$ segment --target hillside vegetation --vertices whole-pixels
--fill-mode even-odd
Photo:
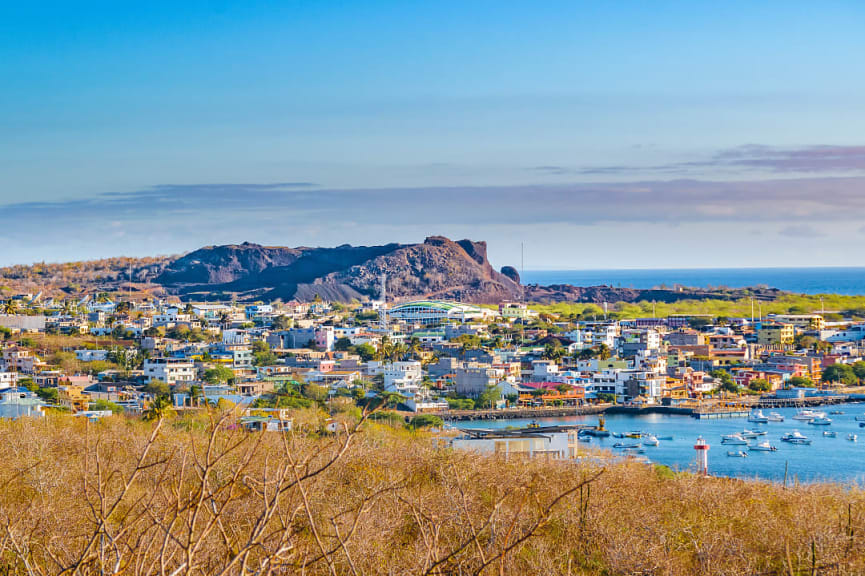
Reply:
[[[0,423],[0,572],[20,574],[527,574],[853,574],[865,572],[865,493],[831,484],[792,487],[679,474],[636,463],[611,463],[599,458],[581,463],[507,460],[435,448],[428,434],[366,424],[356,434],[350,426],[334,436],[311,432],[249,434],[214,415],[150,423],[116,417],[93,423],[65,416]],[[306,430],[316,430],[315,415],[306,418]]]

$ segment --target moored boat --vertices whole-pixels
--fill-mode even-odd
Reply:
[[[784,416],[776,412],[771,412],[768,416],[769,421],[772,422],[784,422]]]
[[[808,409],[804,409],[798,413],[791,418],[802,421],[809,421],[815,419],[822,418],[826,418],[826,414],[827,413]]]
[[[825,417],[820,417],[822,418],[817,418],[813,419],[808,422],[809,425],[831,425],[833,421],[829,418]]]
[[[636,443],[628,444],[620,442],[613,445],[613,448],[622,449],[640,449],[640,444],[634,444]]]
[[[732,434],[728,435],[723,435],[721,443],[731,445],[747,445],[748,443],[746,439],[740,434]]]
[[[749,446],[749,450],[754,451],[764,451],[768,452],[777,451],[777,447],[772,446],[768,440],[763,442],[762,442],[752,446]]]
[[[648,434],[643,437],[642,444],[645,446],[659,446],[659,441],[657,437],[651,434]]]
[[[757,409],[750,412],[748,417],[748,421],[754,423],[769,423],[769,418],[763,414],[762,410]]]
[[[747,457],[747,452],[741,451],[728,451],[727,454],[728,457],[740,457],[742,458]]]
[[[803,445],[810,445],[812,441],[804,435],[797,430],[793,431],[785,434],[781,438],[781,440],[792,444]]]
[[[847,439],[850,441],[855,442],[858,440],[858,436],[856,434],[850,433],[852,434],[848,434]]]
[[[749,439],[753,439],[762,436],[766,435],[767,433],[766,431],[750,430],[744,430],[739,434],[744,438]]]
[[[831,438],[837,437],[837,433],[834,431],[823,431],[823,436],[826,437],[833,437]]]

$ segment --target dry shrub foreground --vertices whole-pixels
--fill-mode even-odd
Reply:
[[[167,421],[155,424],[115,417],[97,424],[62,416],[0,423],[0,573],[25,574],[809,574],[865,574],[865,494],[833,484],[787,488],[764,483],[665,475],[641,464],[582,464],[498,459],[434,448],[427,436],[365,424],[358,432],[347,429],[336,436],[255,434],[226,429],[225,419],[190,427]]]

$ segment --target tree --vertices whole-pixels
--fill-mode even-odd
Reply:
[[[157,398],[161,397],[168,398],[170,395],[170,388],[168,384],[163,381],[157,379],[153,379],[142,389],[147,393]]]
[[[376,357],[377,353],[375,347],[368,343],[364,343],[359,345],[355,348],[355,352],[360,356],[363,361],[367,362],[372,359]]]
[[[287,330],[294,326],[294,320],[290,317],[285,315],[281,315],[274,318],[271,327],[275,330]]]
[[[791,387],[814,387],[814,384],[810,378],[798,376],[793,376],[787,380],[787,385]]]
[[[572,387],[566,384],[562,383],[557,385],[556,388],[557,391],[562,394],[566,394],[568,392],[572,389]]]
[[[822,377],[823,382],[832,383],[841,383],[848,386],[852,386],[858,383],[859,380],[856,375],[852,366],[845,364],[840,364],[836,363],[823,370]]]
[[[114,414],[121,414],[124,412],[124,408],[115,403],[105,400],[100,399],[95,401],[90,404],[90,408],[93,410],[110,410]]]
[[[596,354],[597,358],[601,360],[608,360],[611,356],[611,352],[608,346],[603,343],[596,347]]]
[[[319,403],[323,403],[327,400],[328,394],[328,390],[326,387],[308,383],[303,386],[302,391],[303,396]]]
[[[865,361],[858,361],[854,363],[853,362],[852,367],[853,371],[857,378],[861,381],[865,378]]]
[[[147,421],[157,421],[167,417],[173,413],[173,408],[169,399],[168,396],[156,396],[144,414],[144,419]]]
[[[711,377],[718,381],[719,385],[718,384],[719,389],[733,393],[737,393],[741,390],[739,386],[728,372],[721,370],[715,370],[709,373]]]
[[[233,380],[235,376],[234,372],[230,368],[223,366],[215,366],[217,367],[210,368],[206,370],[203,377],[204,381],[214,385],[224,384]]]
[[[558,340],[553,340],[545,345],[544,353],[543,354],[543,358],[551,360],[557,360],[564,356],[565,351],[561,344]]]
[[[616,403],[616,398],[615,394],[601,392],[596,395],[598,399],[602,402],[609,403]]]
[[[498,401],[502,398],[502,390],[497,386],[490,386],[478,396],[476,403],[476,407],[480,409],[493,408]]]
[[[352,351],[353,347],[351,340],[347,337],[339,337],[334,344],[334,350],[339,351]]]
[[[253,353],[254,359],[253,363],[257,366],[266,366],[276,364],[278,360],[277,356],[272,352],[269,344],[263,341],[255,341],[253,344]]]
[[[434,427],[440,428],[444,423],[440,417],[428,414],[421,414],[412,418],[409,423],[410,428],[415,429]]]
[[[770,391],[771,387],[767,380],[758,378],[755,378],[750,380],[748,384],[748,388],[754,391],[759,392],[765,392]]]

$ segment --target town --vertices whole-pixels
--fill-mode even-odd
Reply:
[[[436,300],[328,302],[322,300],[243,304],[124,300],[120,295],[95,294],[76,301],[43,299],[40,293],[7,296],[0,307],[0,417],[40,416],[52,410],[99,418],[114,413],[148,417],[210,405],[236,408],[250,429],[280,429],[279,420],[291,409],[319,407],[334,417],[349,416],[376,399],[409,422],[440,424],[441,420],[571,414],[611,407],[642,409],[657,407],[686,408],[698,414],[740,409],[759,401],[831,400],[853,391],[865,376],[865,323],[819,312],[743,318],[722,318],[697,314],[650,318],[612,318],[603,313],[577,316],[536,311],[533,305],[514,301],[491,307]]]

